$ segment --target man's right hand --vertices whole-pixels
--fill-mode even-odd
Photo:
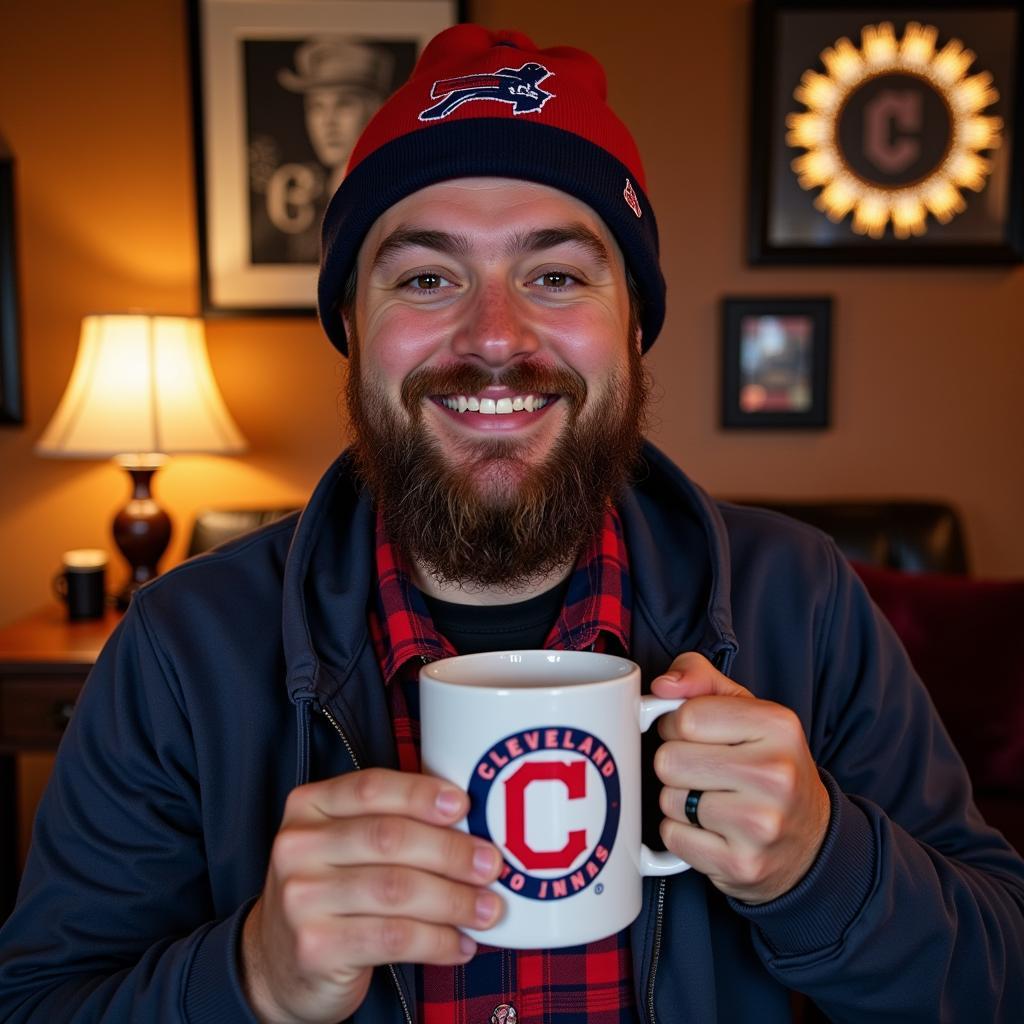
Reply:
[[[476,944],[457,929],[493,926],[502,911],[502,899],[485,887],[498,877],[502,861],[495,846],[451,827],[468,812],[468,795],[449,783],[424,775],[373,768],[302,786],[289,795],[280,829],[273,845],[265,887],[243,925],[242,970],[246,994],[258,1019],[266,1024],[333,1022],[348,1018],[364,1000],[374,966],[395,962],[446,965],[464,964],[474,956]]]

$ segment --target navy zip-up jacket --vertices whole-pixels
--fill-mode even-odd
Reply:
[[[388,707],[365,619],[374,579],[372,507],[343,455],[322,480],[305,511],[174,569],[138,593],[84,688],[41,805],[16,909],[0,933],[0,1018],[7,1021],[251,1022],[236,965],[241,924],[263,883],[269,852],[289,790],[298,783],[374,765],[397,766]],[[817,861],[793,891],[756,908],[727,899],[697,872],[646,881],[644,907],[631,932],[638,1011],[645,1022],[789,1021],[789,989],[805,992],[836,1021],[1024,1021],[1024,863],[975,810],[964,768],[900,645],[831,541],[817,531],[769,512],[714,503],[653,447],[646,447],[644,477],[620,502],[635,596],[631,655],[642,667],[645,685],[683,651],[698,650],[758,696],[790,706],[800,718],[833,804],[828,832]],[[378,968],[356,1022],[399,1024],[415,1017],[413,967]],[[658,785],[645,787],[645,829],[656,837]],[[984,663],[977,676],[964,686],[984,686]]]

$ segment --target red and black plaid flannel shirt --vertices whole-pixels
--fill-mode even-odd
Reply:
[[[501,1005],[514,1007],[520,1024],[637,1024],[628,931],[592,944],[547,951],[515,951],[480,945],[476,957],[463,967],[423,966],[417,970],[417,996],[420,1024],[487,1024]],[[385,533],[382,516],[378,513],[376,534],[377,606],[370,610],[370,626],[377,657],[388,689],[401,770],[419,771],[419,729],[415,688],[422,663],[458,653],[435,628],[424,599]],[[569,582],[563,608],[544,645],[546,649],[628,651],[632,600],[627,555],[619,515],[610,507],[600,534],[581,555]]]

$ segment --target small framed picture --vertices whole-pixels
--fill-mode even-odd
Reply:
[[[1024,13],[1020,0],[939,0],[877,4],[840,0],[755,0],[748,255],[753,264],[998,264],[1024,261],[1024,76],[1021,61]]]
[[[461,5],[448,0],[189,0],[202,307],[205,314],[306,315],[314,313],[321,219],[327,203],[342,179],[352,147],[366,124],[387,97],[407,79],[423,46],[438,32],[457,21]]]
[[[23,424],[22,389],[20,363],[19,315],[15,227],[14,174],[14,159],[0,138],[0,424]]]
[[[722,426],[726,428],[800,428],[823,429],[829,425],[830,343],[831,300],[827,298],[727,298],[723,300]]]

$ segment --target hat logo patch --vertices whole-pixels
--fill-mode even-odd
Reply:
[[[627,178],[623,192],[623,196],[627,203],[635,214],[637,218],[641,218],[642,212],[638,198],[633,188],[629,179]]]
[[[473,74],[435,81],[431,89],[431,98],[440,101],[425,109],[417,116],[420,121],[429,122],[443,119],[464,103],[479,100],[504,102],[512,105],[514,115],[539,112],[555,94],[540,88],[538,84],[554,74],[536,62],[526,62],[519,68],[502,68],[490,74]]]

